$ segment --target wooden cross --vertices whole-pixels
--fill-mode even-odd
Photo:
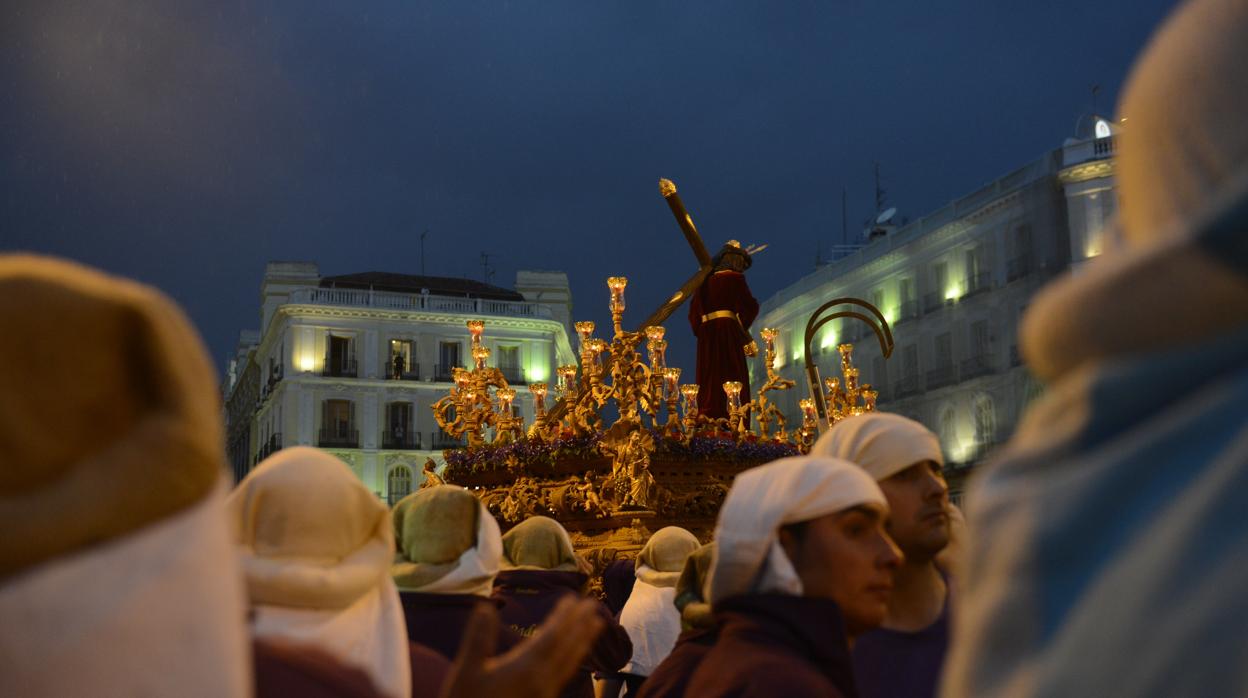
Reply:
[[[694,292],[698,289],[706,278],[713,271],[712,259],[678,193],[674,183],[667,179],[660,179],[659,185],[661,194],[667,202],[699,264],[699,269],[680,287],[678,291],[644,321],[641,326],[642,330],[650,326],[661,325]]]

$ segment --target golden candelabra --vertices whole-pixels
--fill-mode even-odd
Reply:
[[[729,414],[727,421],[728,430],[740,440],[748,433],[749,426],[749,408],[751,403],[741,404],[740,395],[744,385],[738,381],[726,381],[722,387],[726,394]]]
[[[827,406],[829,425],[834,424],[848,417],[874,411],[878,393],[868,384],[859,384],[859,369],[853,366],[852,358],[853,344],[840,344],[837,348],[840,355],[840,366],[843,379],[843,383],[836,378],[830,377],[824,380],[825,393],[824,398]]]
[[[466,438],[469,447],[485,445],[486,428],[494,428],[498,438],[507,439],[515,438],[519,431],[518,418],[512,416],[510,406],[515,394],[498,368],[487,366],[491,350],[480,342],[484,329],[484,320],[475,319],[465,322],[471,338],[471,354],[474,364],[473,370],[455,367],[452,372],[453,386],[449,393],[431,406],[438,424],[446,433],[456,438]],[[490,392],[491,387],[497,391],[495,397],[507,405],[505,417],[495,404]]]
[[[610,310],[612,315],[615,335],[617,337],[623,334],[622,323],[622,319],[623,313],[626,307],[625,303],[624,292],[628,282],[627,278],[622,276],[608,277],[608,284],[611,294]]]
[[[536,382],[529,384],[529,390],[533,397],[534,403],[534,422],[528,432],[528,438],[541,438],[542,434],[546,427],[546,413],[545,400],[548,390],[547,384],[543,382]]]
[[[663,393],[666,397],[667,420],[665,428],[669,435],[676,437],[681,436],[680,423],[677,406],[680,393],[679,379],[681,374],[681,368],[672,367],[664,369],[662,378],[664,387]]]
[[[786,428],[787,422],[782,412],[767,397],[767,392],[792,389],[796,384],[794,380],[782,378],[775,370],[774,365],[776,356],[775,341],[779,332],[774,328],[764,327],[760,333],[765,343],[764,363],[767,379],[758,392],[757,396],[751,403],[752,411],[757,417],[759,425],[759,436],[764,439],[770,438],[770,428],[773,421],[779,426],[775,437],[780,440],[787,440]]]
[[[798,448],[803,453],[809,453],[818,430],[818,422],[815,401],[811,398],[804,398],[798,402],[802,413],[802,425],[798,432]]]

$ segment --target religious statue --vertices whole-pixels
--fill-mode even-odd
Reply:
[[[593,514],[599,517],[603,517],[607,515],[606,509],[596,491],[591,477],[591,473],[586,472],[580,484],[573,487],[579,494],[583,502],[584,511],[588,514]]]
[[[423,469],[424,480],[421,485],[420,489],[446,484],[444,479],[436,472],[436,462],[431,458],[427,458],[424,464]]]
[[[712,271],[693,294],[690,300],[689,321],[697,341],[696,382],[701,388],[698,395],[698,413],[712,419],[730,417],[727,397],[721,386],[726,382],[737,381],[743,386],[742,404],[749,403],[749,374],[745,357],[756,355],[757,349],[748,330],[758,313],[759,305],[747,285],[744,273],[752,264],[751,252],[731,239],[712,260]]]

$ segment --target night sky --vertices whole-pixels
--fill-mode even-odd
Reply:
[[[1174,2],[1156,0],[1053,2],[647,2],[643,1],[182,3],[147,0],[86,3],[8,1],[0,9],[0,247],[58,254],[154,284],[185,305],[221,366],[244,328],[259,329],[259,286],[266,260],[314,260],[326,275],[372,270],[421,273],[420,234],[426,230],[426,273],[482,278],[481,252],[487,252],[495,284],[511,287],[518,268],[564,270],[572,281],[575,316],[608,327],[606,276],[629,276],[627,324],[637,324],[695,270],[696,264],[658,190],[659,177],[673,178],[712,252],[727,238],[770,243],[748,276],[760,302],[813,269],[817,250],[841,242],[841,188],[847,189],[850,236],[874,213],[873,168],[879,162],[888,204],[915,218],[1061,145],[1092,106],[1091,86],[1099,83],[1098,112],[1111,112],[1132,61]],[[674,364],[692,370],[692,343],[686,324],[668,322]]]

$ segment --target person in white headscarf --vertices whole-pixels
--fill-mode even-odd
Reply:
[[[399,589],[410,640],[432,648],[452,660],[460,645],[462,634],[474,609],[483,604],[497,609],[498,603],[490,598],[495,577],[499,572],[503,550],[499,526],[481,502],[469,490],[453,485],[438,485],[410,494],[395,505],[392,517],[399,547],[390,571]],[[499,650],[509,649],[520,641],[520,636],[509,628],[501,626],[498,639]]]
[[[1079,274],[1056,282],[1035,298],[1024,319],[1020,345],[1031,370],[1050,387],[1025,416],[1003,453],[972,481],[967,499],[972,538],[943,688],[946,695],[1035,695],[1228,696],[1248,693],[1244,629],[1248,624],[1248,525],[1243,514],[1243,493],[1248,490],[1248,136],[1248,4],[1240,0],[1195,0],[1182,5],[1155,35],[1132,71],[1118,108],[1125,122],[1118,138],[1119,226],[1124,249],[1108,251]]]
[[[292,447],[281,451],[262,462],[236,487],[227,500],[250,597],[252,634],[259,640],[285,642],[322,651],[335,661],[362,671],[383,696],[406,698],[412,694],[412,663],[402,607],[389,571],[395,546],[389,509],[337,458],[316,448]],[[440,687],[448,663],[437,655],[422,654],[420,685]]]
[[[721,509],[715,532],[715,551],[708,582],[709,596],[720,631],[715,645],[697,666],[686,690],[689,696],[856,696],[849,651],[853,639],[884,621],[894,573],[902,557],[884,530],[889,506],[876,482],[858,466],[830,457],[804,456],[783,459],[739,473]]]
[[[905,696],[920,698],[936,694],[949,640],[950,585],[936,558],[951,543],[951,507],[943,471],[943,457],[938,437],[921,424],[904,416],[882,412],[872,412],[840,421],[823,434],[812,447],[811,454],[842,459],[859,465],[878,483],[888,502],[891,517],[885,529],[904,554],[904,562],[898,567],[886,617],[881,626],[860,636],[853,647],[854,675],[862,698]]]
[[[628,633],[633,650],[631,659],[620,671],[630,695],[634,695],[644,680],[670,653],[680,633],[680,614],[674,604],[675,588],[687,557],[700,546],[698,539],[686,529],[670,525],[654,533],[642,549],[635,561],[636,583],[620,614],[620,623]]]
[[[0,556],[0,696],[246,696],[251,694],[251,648],[245,625],[246,599],[221,500],[228,486],[220,404],[211,361],[189,321],[173,302],[152,288],[57,259],[27,255],[0,255],[0,317],[7,340],[0,342]]]

